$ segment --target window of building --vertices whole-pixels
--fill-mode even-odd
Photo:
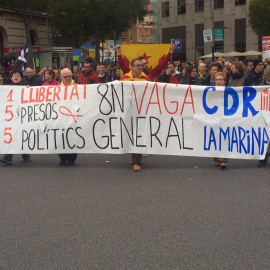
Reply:
[[[163,2],[162,5],[162,17],[168,17],[169,15],[169,1],[165,2]]]
[[[224,8],[224,0],[215,0],[214,4],[214,8],[216,9],[220,8]]]
[[[178,0],[178,14],[186,14],[186,0]]]
[[[240,52],[245,52],[246,50],[246,19],[236,19],[235,22],[235,51]]]
[[[241,5],[245,5],[246,4],[246,0],[235,0],[235,4],[236,6]]]
[[[204,9],[204,0],[195,0],[195,12],[203,11]]]
[[[217,21],[219,22],[214,22],[214,44],[215,52],[224,52],[224,40],[221,39],[224,39],[224,29],[224,21]],[[220,37],[220,30],[218,34],[217,32],[216,34],[216,30],[218,29],[222,29],[221,32],[223,33]]]

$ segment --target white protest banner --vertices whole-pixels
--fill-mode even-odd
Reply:
[[[122,82],[116,81],[111,83],[86,85],[33,87],[29,88],[22,86],[2,86],[0,93],[0,117],[1,121],[0,132],[0,153],[26,153],[35,154],[58,153],[144,153],[164,155],[174,155],[252,159],[262,159],[266,151],[269,139],[270,107],[269,91],[266,86],[229,88],[180,85],[149,82]]]

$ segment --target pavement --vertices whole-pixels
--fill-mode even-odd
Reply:
[[[79,154],[75,166],[58,166],[59,160],[58,155],[32,155],[32,162],[23,163],[19,154],[14,156],[13,165],[0,165],[0,270],[48,270],[53,269],[73,270],[96,269],[107,270],[137,269],[142,270],[216,270],[220,269],[245,270],[270,270],[270,181],[269,177],[270,165],[262,168],[256,168],[256,160],[230,160],[226,172],[214,166],[213,160],[209,158],[201,158],[151,155],[143,159],[142,171],[135,173],[129,163],[131,155]]]

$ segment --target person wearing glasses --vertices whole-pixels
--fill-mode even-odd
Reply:
[[[227,79],[226,74],[225,74],[222,72],[217,72],[215,75],[215,85],[219,87],[225,87],[226,79]],[[214,158],[215,164],[215,166],[220,166],[221,169],[224,170],[227,168],[227,164],[228,160],[227,158]]]
[[[124,75],[121,80],[124,81],[151,81],[149,77],[143,72],[143,63],[140,58],[136,58],[131,61],[131,68],[130,72]],[[141,170],[141,166],[142,154],[137,154],[133,153],[132,155],[132,159],[131,163],[133,166],[134,171],[137,172]]]
[[[100,83],[99,77],[98,76],[93,70],[93,68],[90,62],[85,62],[83,66],[83,72],[80,73],[78,77],[77,83],[80,84],[93,84]]]
[[[261,84],[262,84],[263,80],[263,75],[264,65],[262,60],[260,59],[255,59],[253,62],[253,69],[251,70],[249,75],[245,77],[244,84],[244,86],[257,86]]]
[[[59,154],[60,160],[59,165],[62,166],[66,165],[69,166],[74,165],[75,162],[77,157],[77,154]],[[75,84],[75,82],[72,78],[72,73],[70,69],[66,68],[65,68],[61,71],[61,75],[62,79],[61,85],[71,85]]]
[[[186,72],[182,78],[180,83],[183,84],[192,85],[196,84],[196,77],[197,71],[195,66],[189,66],[188,68],[187,66]]]
[[[179,84],[181,79],[180,74],[180,72],[179,71],[175,69],[175,65],[174,63],[170,63],[169,65],[168,63],[168,67],[166,73],[168,75],[169,79],[169,83]]]
[[[175,47],[172,43],[169,50],[169,51],[165,57],[160,59],[158,64],[157,66],[153,68],[148,66],[148,62],[147,60],[143,58],[141,59],[143,64],[143,72],[149,77],[151,81],[155,81],[159,76],[161,72],[164,68],[170,59],[175,49]],[[119,65],[122,70],[124,73],[128,73],[130,71],[129,67],[128,62],[125,62],[121,52],[121,45],[117,45],[115,48],[115,51],[116,49],[118,55],[118,59]]]

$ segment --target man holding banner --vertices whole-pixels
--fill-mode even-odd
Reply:
[[[141,58],[143,65],[143,72],[149,77],[151,81],[156,81],[162,71],[170,59],[176,47],[172,43],[171,45],[167,44],[137,44],[135,45],[117,45],[115,48],[118,54],[119,65],[122,70],[124,74],[130,72],[130,60],[136,58]]]
[[[124,81],[150,81],[150,79],[143,71],[143,63],[141,59],[137,58],[136,58],[131,61],[131,71],[123,76],[121,80]],[[132,157],[132,162],[134,171],[137,172],[141,170],[141,166],[142,154],[134,154],[133,152]]]
[[[69,166],[74,165],[75,162],[77,157],[77,154],[59,154],[60,160],[59,165],[61,166],[65,165]],[[62,80],[61,85],[71,85],[75,84],[75,82],[72,78],[72,71],[67,68],[66,68],[62,70],[61,73]]]

